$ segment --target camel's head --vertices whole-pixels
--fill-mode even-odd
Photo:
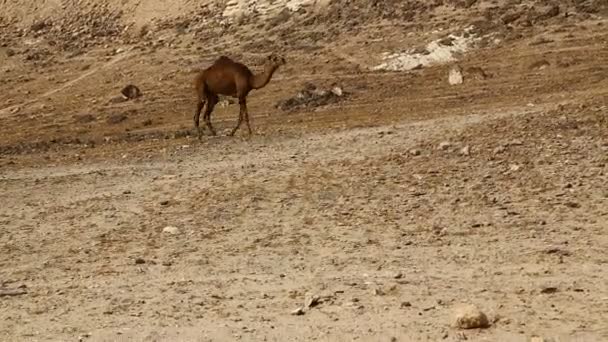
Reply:
[[[284,57],[275,54],[271,54],[271,55],[267,57],[267,63],[276,68],[278,68],[278,67],[286,64],[286,61]]]

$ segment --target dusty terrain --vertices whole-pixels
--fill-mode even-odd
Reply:
[[[601,1],[512,1],[497,5],[489,1],[285,1],[268,5],[268,1],[137,1],[76,2],[20,0],[0,3],[0,192],[4,200],[0,212],[0,341],[461,341],[608,341],[608,5]],[[249,105],[255,136],[225,137],[236,122],[238,106],[224,102],[211,117],[221,136],[196,140],[192,127],[194,73],[223,53],[259,69],[264,55],[279,51],[289,60],[266,88],[251,93]],[[488,328],[463,330],[452,325],[461,304],[476,304],[489,318]],[[340,88],[342,95],[299,101],[297,107],[279,106],[301,91]],[[127,84],[136,84],[144,95],[134,100],[121,99],[120,90]],[[463,71],[464,83],[450,86],[447,75],[456,64]],[[432,63],[406,68],[402,58],[415,55],[420,60],[437,59]],[[461,49],[444,58],[450,46]]]

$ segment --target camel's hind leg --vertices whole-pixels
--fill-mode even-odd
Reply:
[[[213,136],[217,135],[215,130],[212,126],[210,119],[211,114],[213,110],[219,99],[216,95],[210,95],[208,96],[207,97],[207,103],[206,108],[204,112],[204,120],[207,127],[210,131]]]
[[[199,125],[201,111],[205,105],[207,101],[199,99],[197,102],[197,107],[195,111],[194,118],[193,116],[194,126],[199,140],[202,139],[202,131]]]

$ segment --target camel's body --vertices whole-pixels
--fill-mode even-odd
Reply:
[[[267,60],[267,64],[261,74],[254,75],[248,67],[229,58],[224,56],[219,57],[212,65],[198,74],[195,79],[194,83],[197,95],[197,105],[194,117],[194,125],[200,140],[202,132],[199,126],[200,113],[205,107],[204,116],[205,123],[212,135],[217,135],[210,121],[210,115],[218,101],[218,95],[222,95],[234,97],[239,100],[240,110],[237,124],[230,134],[232,136],[240,126],[244,118],[250,135],[251,135],[251,129],[246,104],[246,98],[251,90],[262,88],[267,85],[277,68],[286,63],[283,58],[272,55]]]

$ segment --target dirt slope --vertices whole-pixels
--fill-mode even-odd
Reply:
[[[0,213],[0,340],[15,341],[85,340],[90,341],[355,341],[529,341],[533,336],[555,341],[603,341],[608,339],[606,252],[608,248],[608,66],[607,2],[601,1],[298,1],[18,1],[0,1],[0,193],[5,200]],[[259,69],[262,58],[271,52],[281,52],[289,61],[265,88],[254,92],[248,100],[255,136],[224,137],[235,123],[238,106],[224,101],[211,117],[222,136],[197,141],[192,135],[192,73],[223,53]],[[477,305],[489,318],[489,328],[462,330],[453,326],[454,310],[465,302]],[[121,99],[119,91],[127,84],[137,84],[144,96],[134,100]],[[463,84],[449,85],[448,76],[452,69],[462,70]],[[304,305],[301,315],[291,314]]]

